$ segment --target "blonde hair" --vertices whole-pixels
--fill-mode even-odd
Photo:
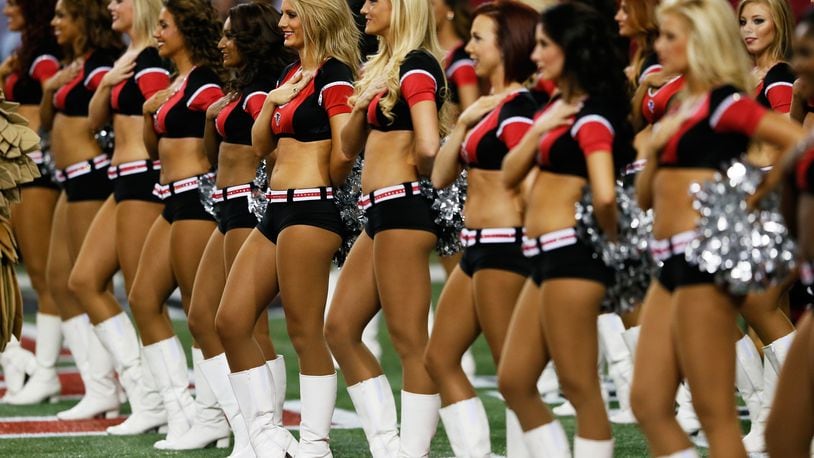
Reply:
[[[384,81],[387,92],[379,104],[384,115],[388,120],[393,121],[392,110],[400,96],[400,86],[399,69],[408,54],[416,50],[425,50],[434,56],[441,63],[442,51],[438,42],[432,9],[428,0],[387,0],[392,4],[388,37],[379,37],[379,51],[370,57],[364,65],[362,78],[357,82],[354,95],[348,100],[352,106],[358,97],[368,86],[378,81]]]
[[[301,20],[304,38],[303,56],[319,64],[329,57],[335,58],[351,68],[356,77],[361,59],[359,48],[360,33],[355,24],[352,12],[346,0],[291,0],[291,4]]]
[[[654,51],[654,44],[655,40],[658,35],[658,26],[656,18],[656,9],[658,5],[658,0],[626,0],[627,6],[628,21],[635,34],[633,40],[636,44],[636,49],[631,59],[631,63],[634,69],[629,80],[633,88],[638,87],[638,76],[642,69],[646,57]]]
[[[739,3],[738,10],[738,20],[743,13],[744,8],[749,4],[760,4],[764,5],[768,8],[775,31],[774,39],[768,50],[774,62],[787,60],[791,53],[791,47],[793,30],[795,25],[795,21],[787,0],[743,0]]]
[[[162,6],[161,0],[133,0],[133,17],[132,34],[131,39],[135,41],[144,39],[149,46],[156,44],[152,33],[156,26],[158,21],[158,17]]]
[[[687,56],[688,60],[688,74],[694,80],[707,88],[730,84],[743,91],[750,91],[755,87],[751,77],[752,61],[743,44],[738,28],[738,22],[730,5],[724,0],[667,0],[658,8],[658,19],[661,24],[665,15],[675,15],[683,20],[688,30]]]

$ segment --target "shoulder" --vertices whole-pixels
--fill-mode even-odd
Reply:
[[[796,77],[790,65],[784,62],[779,62],[768,71],[764,78],[764,88],[767,89],[773,84],[778,83],[784,83],[793,84]]]
[[[211,84],[220,85],[221,83],[220,79],[212,68],[205,66],[200,66],[193,69],[190,73],[188,79],[188,86],[199,86],[207,84]]]
[[[712,110],[724,103],[730,101],[735,101],[744,98],[749,98],[743,91],[732,85],[722,85],[712,89],[709,94],[709,101],[710,109]]]
[[[510,96],[501,109],[501,116],[519,116],[532,117],[538,108],[536,101],[528,90],[522,90]]]
[[[136,63],[137,67],[166,67],[165,63],[160,57],[156,48],[152,46],[149,46],[140,51],[136,58]]]
[[[242,91],[244,96],[252,94],[258,92],[268,92],[275,87],[275,81],[272,80],[266,77],[261,77],[248,84]]]
[[[323,84],[328,84],[335,81],[346,81],[350,82],[354,80],[352,69],[346,64],[333,57],[325,61],[318,71],[318,80]]]
[[[434,76],[442,74],[440,64],[437,58],[425,50],[421,49],[412,51],[405,57],[400,66],[400,76],[402,77],[411,71],[422,70],[427,72]]]
[[[87,58],[85,62],[85,69],[93,69],[101,67],[111,67],[120,53],[116,50],[97,49],[93,51]]]

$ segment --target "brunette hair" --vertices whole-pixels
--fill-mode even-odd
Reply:
[[[21,44],[16,51],[17,57],[15,72],[25,74],[43,49],[50,50],[59,48],[50,25],[51,18],[53,17],[56,0],[15,0],[15,4],[20,10],[25,22],[24,28],[21,32]]]
[[[225,74],[222,64],[222,57],[217,47],[222,31],[222,24],[209,0],[164,0],[164,7],[171,14],[178,29],[184,38],[184,42],[190,54],[190,58],[195,65],[201,65],[209,67],[224,79]]]
[[[64,50],[66,57],[72,60],[79,56],[73,55],[78,47],[80,55],[93,50],[121,51],[124,47],[121,34],[111,29],[112,19],[105,0],[63,0],[63,4],[66,11],[80,26],[83,33],[78,38],[78,46],[67,46]]]
[[[484,3],[476,9],[473,15],[473,19],[482,15],[490,18],[495,22],[497,40],[503,60],[505,82],[524,82],[535,72],[536,67],[530,58],[535,46],[535,31],[538,20],[537,12],[529,6],[518,1],[512,0],[497,0],[493,2]]]
[[[450,20],[452,23],[455,33],[466,42],[469,39],[471,26],[473,16],[469,0],[443,0],[446,6],[450,9],[454,16]]]
[[[638,81],[635,79],[642,70],[642,66],[646,57],[654,52],[654,45],[655,41],[658,36],[658,24],[656,18],[656,9],[658,5],[658,0],[625,0],[627,6],[626,11],[630,25],[636,35],[630,39],[636,44],[636,49],[631,59],[631,64],[635,70],[630,82],[634,87],[638,86]]]

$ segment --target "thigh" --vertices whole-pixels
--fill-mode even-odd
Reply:
[[[498,379],[514,380],[520,383],[528,384],[536,390],[536,382],[550,358],[546,345],[541,324],[541,311],[540,307],[541,293],[540,288],[529,278],[525,283],[517,301],[509,326],[506,339],[498,368]]]
[[[484,269],[475,272],[473,280],[475,304],[478,321],[492,353],[494,361],[498,363],[506,337],[511,317],[519,295],[527,278],[510,271],[494,269]]]
[[[123,200],[116,205],[116,221],[115,225],[116,241],[116,251],[121,269],[125,280],[125,288],[129,292],[137,269],[141,252],[151,227],[161,213],[163,206],[157,203],[135,200]]]
[[[72,265],[70,250],[69,231],[67,213],[67,199],[63,193],[57,204],[54,213],[46,272],[47,286],[54,296],[56,304],[63,319],[67,319],[82,313],[82,309],[68,289],[68,283]]]
[[[150,229],[144,244],[130,294],[131,299],[135,297],[139,299],[135,301],[131,300],[131,304],[134,308],[134,313],[138,314],[142,310],[135,310],[144,307],[156,307],[162,311],[165,302],[177,285],[172,270],[170,256],[170,236],[171,226],[164,218],[157,218]]]
[[[119,267],[115,249],[116,243],[115,223],[116,213],[116,205],[111,196],[102,206],[96,214],[87,232],[86,240],[82,245],[72,270],[72,276],[90,278],[93,285],[102,289],[106,287]]]
[[[33,274],[43,274],[46,266],[54,211],[60,195],[59,191],[47,188],[25,188],[21,190],[21,202],[12,206],[12,227],[23,257],[23,261],[27,269],[34,270]]]
[[[224,237],[216,228],[212,233],[208,241],[195,277],[189,314],[191,320],[195,317],[210,317],[214,327],[214,317],[224,289],[226,278],[223,255],[223,245]]]
[[[112,200],[112,196],[105,200],[93,200],[73,202],[68,202],[67,207],[67,213],[69,233],[69,246],[72,262],[78,254],[87,233],[95,216],[104,203]]]
[[[171,226],[170,245],[170,253],[172,270],[181,291],[182,297],[187,302],[184,307],[188,307],[188,301],[191,295],[197,270],[207,243],[213,230],[217,230],[214,222],[202,220],[182,220],[174,222]]]
[[[441,293],[436,309],[435,321],[427,348],[427,358],[437,358],[445,354],[444,360],[450,360],[457,364],[464,353],[479,335],[481,329],[479,325],[474,303],[472,279],[465,274],[459,267],[455,267],[448,278]]]
[[[350,251],[345,263],[339,272],[339,276],[331,299],[332,301],[326,319],[326,326],[329,335],[340,331],[344,334],[361,338],[362,333],[367,324],[376,314],[380,308],[373,263],[373,240],[363,231],[358,237]]]
[[[252,231],[252,229],[242,228],[238,228],[228,231],[224,236],[224,240],[223,247],[226,272],[229,271],[240,249],[247,238]]]

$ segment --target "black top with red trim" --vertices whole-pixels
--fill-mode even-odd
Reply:
[[[251,145],[251,130],[254,122],[261,110],[268,92],[276,85],[272,80],[258,80],[250,84],[241,91],[240,96],[231,102],[221,110],[215,120],[215,126],[218,133],[224,142],[245,145]]]
[[[531,94],[535,100],[538,106],[546,106],[557,89],[556,81],[546,80],[542,78],[538,78],[531,90]]]
[[[290,137],[302,142],[309,142],[331,139],[330,118],[338,114],[351,113],[351,107],[346,102],[353,92],[353,72],[349,66],[334,58],[329,58],[320,67],[310,82],[289,102],[275,108],[271,122],[271,130],[276,137]],[[284,70],[278,86],[292,78],[301,68],[301,62],[294,62]]]
[[[644,60],[637,76],[637,81],[640,86],[644,79],[651,74],[657,72],[662,71],[662,66],[659,61],[657,54],[654,52],[646,56]]]
[[[374,97],[368,106],[367,117],[368,123],[372,129],[382,131],[398,131],[402,130],[413,131],[413,126],[410,108],[421,101],[434,101],[438,110],[440,110],[443,102],[443,94],[445,90],[445,78],[437,59],[425,50],[414,50],[409,53],[399,67],[400,89],[399,97],[391,111],[392,121],[385,117],[379,105],[381,98],[385,95],[385,91]]]
[[[58,89],[53,96],[54,106],[57,111],[67,116],[88,117],[88,107],[93,94],[104,76],[112,67],[119,51],[105,50],[95,50],[86,55],[81,71],[70,81]]]
[[[678,75],[658,88],[647,88],[642,99],[642,115],[648,124],[653,124],[659,121],[668,111],[671,103],[675,96],[683,87],[684,79],[683,75]]]
[[[796,78],[790,66],[784,62],[779,62],[769,69],[761,82],[757,85],[755,99],[763,106],[779,113],[788,113],[790,109],[793,93],[793,84]]]
[[[521,89],[508,94],[495,109],[485,116],[469,132],[461,147],[460,156],[462,162],[471,168],[476,168],[490,170],[500,170],[503,159],[513,147],[518,144],[533,123],[532,119],[537,108],[537,104],[527,89]]]
[[[157,49],[153,47],[146,47],[138,55],[135,60],[135,66],[133,70],[133,76],[121,82],[111,89],[111,106],[114,113],[133,116],[142,115],[142,109],[144,102],[156,92],[169,86],[170,82],[168,66],[159,56]]]
[[[606,99],[602,97],[590,97],[583,102],[583,107],[575,116],[571,125],[558,127],[547,132],[541,136],[536,160],[540,169],[554,173],[588,178],[587,157],[591,154],[604,151],[612,153],[615,171],[620,171],[636,157],[632,144],[632,128],[625,116]],[[546,112],[561,96],[557,95],[546,108],[540,111],[535,118]]]
[[[449,95],[449,100],[453,103],[460,104],[460,101],[458,88],[462,86],[479,84],[478,78],[475,71],[473,61],[465,50],[465,44],[462,43],[449,52],[444,61],[445,66],[444,70],[447,80]]]
[[[749,139],[766,112],[765,108],[733,86],[726,85],[715,88],[706,95],[692,115],[684,121],[678,131],[666,144],[659,156],[659,166],[666,167],[720,169],[746,151]]]
[[[23,105],[40,105],[43,96],[42,85],[59,70],[60,66],[59,57],[61,54],[57,48],[49,49],[43,48],[38,51],[34,59],[28,69],[20,72],[14,72],[8,75],[4,83],[4,92],[7,100],[19,103]]]
[[[814,194],[814,147],[805,152],[798,160],[795,167],[795,173],[794,180],[798,191],[803,193]]]
[[[153,124],[155,132],[164,138],[202,138],[205,126],[205,114],[208,107],[223,96],[219,78],[210,67],[195,67],[186,78],[179,89],[161,106],[153,116]]]

